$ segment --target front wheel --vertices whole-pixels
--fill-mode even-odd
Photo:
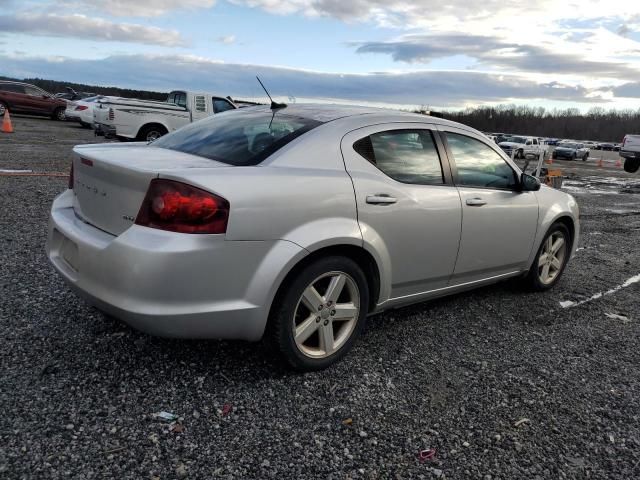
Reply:
[[[587,154],[586,154],[582,157],[582,161],[587,161],[589,155]]]
[[[282,287],[283,291],[277,296],[272,308],[270,321],[275,342],[282,355],[293,368],[302,371],[313,371],[325,368],[337,361],[347,353],[364,328],[369,300],[369,294],[366,279],[360,267],[350,258],[334,256],[320,259],[307,266]]]
[[[562,223],[556,223],[552,225],[544,239],[535,258],[532,266],[526,278],[526,282],[531,289],[538,291],[548,290],[554,286],[560,278],[565,268],[570,256],[571,242],[571,237],[568,228]]]

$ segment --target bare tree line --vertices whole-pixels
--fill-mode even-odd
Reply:
[[[548,110],[542,107],[517,106],[513,105],[502,105],[494,107],[476,107],[454,112],[449,111],[441,112],[441,117],[465,124],[485,132],[513,133],[555,138],[566,138],[580,140],[586,140],[620,142],[625,134],[633,133],[640,134],[640,110],[617,110],[594,107],[584,114],[574,108]]]

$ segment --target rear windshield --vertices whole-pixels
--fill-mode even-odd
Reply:
[[[173,133],[164,136],[154,142],[153,146],[197,155],[231,165],[238,166],[256,165],[299,136],[321,124],[322,122],[279,112],[249,111],[242,109],[218,114],[180,129]]]

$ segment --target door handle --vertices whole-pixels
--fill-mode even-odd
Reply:
[[[485,200],[475,197],[477,198],[470,198],[466,200],[466,204],[470,206],[481,206],[486,205],[487,202]]]
[[[378,194],[374,195],[370,195],[366,197],[366,203],[370,204],[379,205],[393,204],[397,202],[397,198],[384,194]]]

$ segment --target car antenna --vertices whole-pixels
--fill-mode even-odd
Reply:
[[[274,110],[287,107],[287,105],[283,103],[278,103],[274,102],[266,88],[258,76],[256,76],[256,78],[267,95],[271,102],[270,109]]]

